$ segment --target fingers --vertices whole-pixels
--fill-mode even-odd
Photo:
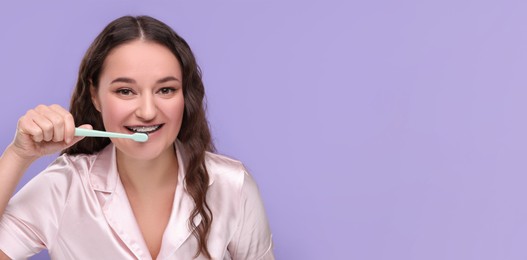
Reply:
[[[40,105],[33,109],[29,110],[19,121],[19,133],[30,135],[34,142],[60,142],[64,141],[67,145],[73,139],[75,126],[73,118],[70,113],[60,106],[58,105],[54,105],[48,106]]]
[[[22,117],[20,119],[18,123],[18,127],[17,134],[23,135],[24,136],[28,136],[35,142],[40,142],[44,139],[42,130],[39,126],[32,118],[33,118],[33,114],[34,112],[30,110]]]
[[[50,109],[55,112],[61,117],[60,119],[63,123],[63,132],[59,132],[57,137],[60,138],[60,134],[62,133],[62,137],[64,140],[66,144],[72,143],[71,142],[74,136],[75,129],[75,125],[73,117],[70,113],[60,106],[58,105],[51,105]]]

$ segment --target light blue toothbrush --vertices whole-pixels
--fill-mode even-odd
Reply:
[[[75,136],[97,137],[121,138],[128,138],[133,140],[137,142],[146,142],[148,139],[148,135],[144,133],[140,133],[128,134],[109,132],[94,130],[79,128],[75,128]]]

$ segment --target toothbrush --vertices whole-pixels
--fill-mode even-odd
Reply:
[[[75,136],[99,137],[120,138],[128,138],[133,140],[137,142],[146,142],[148,139],[148,135],[144,133],[140,133],[128,134],[109,132],[94,130],[79,128],[75,128]]]

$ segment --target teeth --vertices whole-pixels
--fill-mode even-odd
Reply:
[[[127,127],[134,132],[145,133],[153,132],[154,131],[160,128],[160,125],[155,125],[157,126],[149,126],[131,127]]]

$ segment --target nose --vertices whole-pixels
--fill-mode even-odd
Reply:
[[[153,120],[156,116],[157,112],[157,106],[154,97],[150,94],[146,94],[141,96],[140,101],[137,108],[135,112],[135,115],[144,121],[149,121]]]

